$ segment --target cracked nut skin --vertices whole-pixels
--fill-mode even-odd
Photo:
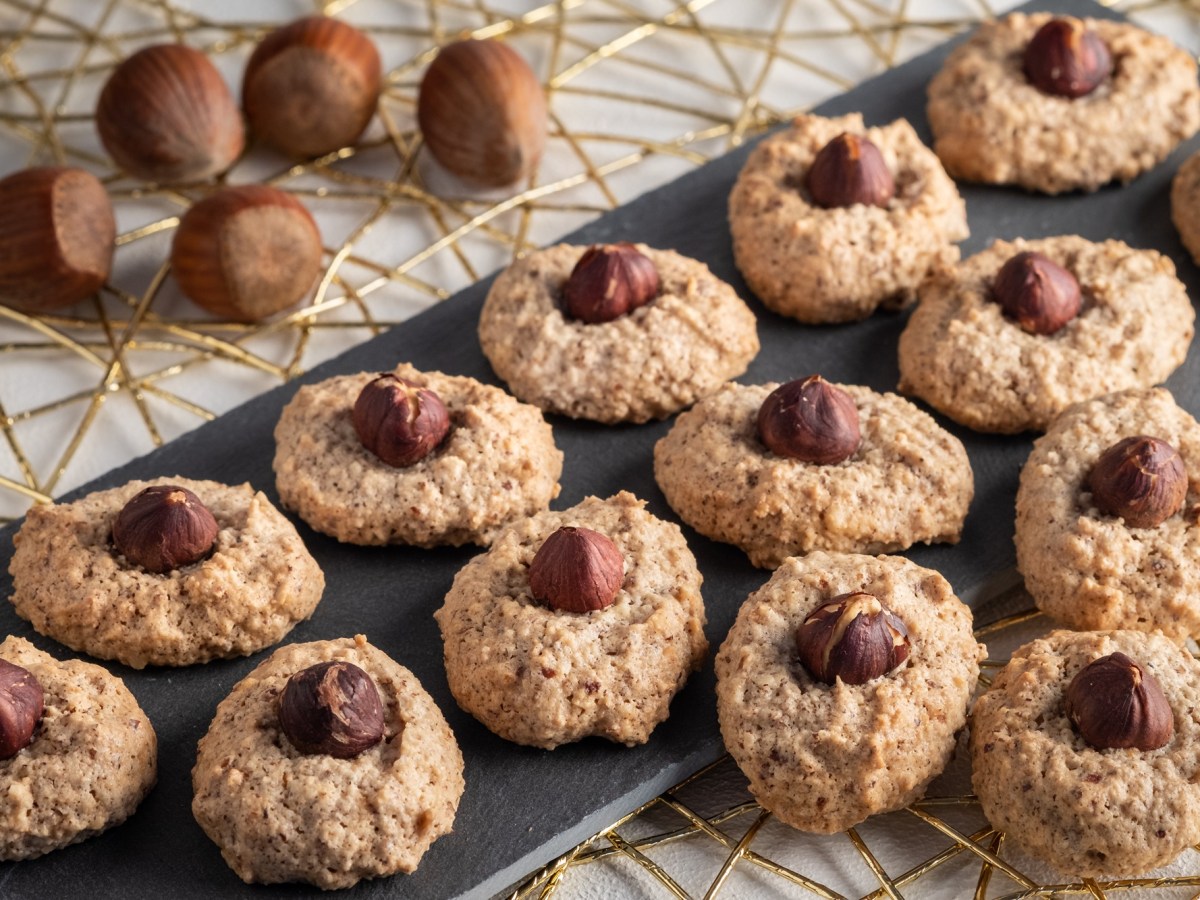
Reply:
[[[848,207],[857,204],[886,207],[895,195],[894,179],[881,152],[876,145],[867,138],[843,132],[832,140],[818,152],[806,176],[806,187],[814,202],[824,208]]]
[[[1008,259],[998,271],[993,284],[992,295],[1005,314],[1026,332],[1039,335],[1053,335],[1078,316],[1083,304],[1079,283],[1072,273],[1042,254],[1034,251],[1023,251]]]
[[[1102,39],[1077,18],[1055,18],[1043,25],[1028,43],[1024,56],[1023,69],[1027,80],[1042,93],[1073,99],[1087,95],[1096,89],[1109,75],[1113,69],[1111,53]]]
[[[547,126],[546,100],[540,83],[524,59],[507,45],[494,40],[466,40],[444,45],[423,76],[419,90],[417,113],[419,126],[429,151],[445,169],[465,180],[487,187],[505,187],[530,173],[540,159],[545,145]]]
[[[428,456],[442,443],[450,429],[449,412],[436,392],[405,379],[385,373],[368,383],[359,394],[352,411],[352,420],[357,435],[363,446],[388,465],[399,468],[411,466]]]
[[[1143,435],[1124,438],[1103,452],[1088,475],[1087,485],[1093,496],[1093,502],[1105,514],[1122,517],[1127,525],[1140,528],[1154,527],[1177,513],[1185,503],[1188,487],[1188,479],[1183,459],[1174,447],[1159,438]]]
[[[658,295],[661,283],[657,268],[652,260],[630,243],[629,242],[590,246],[579,259],[563,287],[563,297],[566,310],[572,318],[591,324],[597,324],[612,321],[648,303]]]
[[[161,184],[206,180],[228,169],[244,150],[244,132],[241,115],[223,78],[205,54],[179,43],[148,46],[129,57],[115,69],[101,92],[95,115],[96,126],[103,146],[121,168],[135,176]]]
[[[853,400],[846,392],[826,381],[817,374],[795,380],[778,387],[765,399],[759,410],[757,424],[759,436],[766,447],[777,455],[818,464],[836,464],[852,456],[861,444],[858,412]]]
[[[857,591],[843,594],[824,604],[807,617],[796,633],[797,648],[802,665],[816,680],[832,685],[839,679],[847,684],[860,685],[886,674],[902,664],[909,656],[910,642],[906,625],[872,594]]]
[[[156,574],[162,574],[205,559],[214,549],[219,527],[212,513],[192,491],[176,485],[165,484],[147,487],[129,500],[118,513],[112,529],[113,543],[128,561]]]
[[[10,759],[32,742],[35,731],[44,711],[44,697],[41,685],[29,670],[4,660],[0,660],[0,760]]]
[[[589,528],[563,526],[547,537],[530,564],[528,574],[531,593],[534,599],[561,611],[581,613],[603,609],[613,603],[623,581],[624,561],[622,554],[610,538]]]
[[[385,721],[381,700],[374,682],[364,670],[349,662],[335,660],[316,664],[292,675],[281,694],[279,704],[279,719],[283,732],[296,749],[305,754],[323,754],[342,759],[355,757],[379,743],[384,737]]]
[[[1113,749],[1134,748],[1144,751],[1156,750],[1169,742],[1174,732],[1174,723],[1172,710],[1156,678],[1124,653],[1117,652],[1093,661],[1076,674],[1068,686],[1065,695],[1065,709],[1068,717],[1088,744],[1097,749]]]

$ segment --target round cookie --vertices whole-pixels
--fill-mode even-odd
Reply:
[[[1200,264],[1200,151],[1189,157],[1180,167],[1172,181],[1171,190],[1171,217],[1185,247],[1199,266]]]
[[[147,665],[180,666],[249,654],[279,641],[298,622],[311,616],[324,591],[324,576],[290,522],[249,483],[236,486],[176,477],[128,483],[122,487],[92,493],[75,502],[32,507],[14,539],[16,548],[8,568],[13,580],[12,602],[18,615],[30,621],[36,630],[76,650],[141,669]],[[128,500],[151,484],[174,484],[192,490],[214,515],[219,528],[212,556],[162,575],[134,566],[112,548],[111,537],[114,519]]]
[[[478,339],[494,370],[516,396],[549,412],[607,423],[661,419],[693,403],[727,379],[743,373],[759,349],[755,316],[729,285],[714,276],[704,264],[673,252],[636,245],[656,266],[662,286],[651,302],[609,322],[589,324],[564,316],[561,298],[563,287],[586,247],[561,244],[520,257],[493,282],[480,316]]]
[[[913,301],[915,289],[931,270],[957,262],[960,253],[954,243],[968,236],[965,204],[935,155],[924,146],[909,123],[901,119],[879,128],[865,128],[860,113],[830,119],[808,115],[798,116],[790,127],[761,141],[747,159],[730,196],[728,212],[736,264],[752,290],[769,309],[811,324],[862,320],[880,307],[899,308]],[[863,204],[825,209],[813,203],[802,184],[819,150],[844,131],[865,136],[879,148],[896,183],[896,195],[885,208]]]
[[[987,819],[1025,852],[1074,877],[1133,876],[1169,862],[1185,848],[1200,841],[1200,725],[1191,711],[1200,703],[1200,662],[1162,636],[1130,631],[1087,633],[1059,631],[1019,649],[973,708],[970,738],[973,786]],[[1173,710],[1175,731],[1170,741],[1159,750],[1096,749],[1088,745],[1070,723],[1064,708],[1064,694],[1073,677],[1091,661],[1119,650],[1152,672]]]
[[[194,794],[191,811],[204,831],[217,844],[227,864],[247,883],[306,881],[324,889],[350,887],[362,879],[413,871],[432,842],[450,831],[464,786],[462,754],[440,710],[411,672],[359,637],[291,645],[279,649],[238,683],[220,704],[205,736],[199,741],[192,775]],[[385,725],[383,741],[351,759],[298,752],[283,732],[278,719],[278,698],[289,678],[302,669],[329,660],[342,660],[360,667],[372,678],[382,701]]]
[[[472,543],[486,546],[504,524],[545,509],[558,492],[563,458],[540,411],[472,378],[421,371],[402,363],[391,373],[437,392],[449,412],[451,426],[447,438],[425,458],[407,467],[390,466],[364,447],[356,434],[351,415],[358,394],[378,373],[343,375],[301,387],[284,409],[275,430],[276,450],[273,464],[280,501],[314,529],[344,542],[365,545],[408,544],[423,547]]]
[[[1030,429],[1044,430],[1066,406],[1103,393],[1160,383],[1184,361],[1194,333],[1195,311],[1170,259],[1155,251],[1134,249],[1117,240],[1094,243],[1074,235],[1032,240],[1001,241],[930,280],[920,290],[920,302],[901,335],[898,348],[900,391],[918,396],[949,417],[977,431],[1015,433]],[[995,275],[1009,258],[1022,251],[1038,251],[1071,272],[1080,284],[1083,305],[1080,314],[1053,335],[1030,334],[1006,316],[991,294]]]
[[[819,549],[871,553],[899,551],[918,542],[957,542],[974,490],[972,469],[963,444],[910,402],[892,393],[880,394],[861,386],[837,385],[853,399],[859,415],[862,444],[851,457],[838,464],[821,465],[775,455],[762,444],[757,431],[758,408],[778,384],[752,385],[730,383],[677,418],[670,432],[656,443],[654,454],[655,477],[669,504],[683,520],[707,537],[739,546],[756,566],[774,568],[787,557]]]
[[[1197,65],[1191,56],[1163,36],[1153,35],[1129,23],[1102,19],[1082,20],[1107,44],[1114,64],[1113,73],[1090,94],[1074,100],[1045,93],[1028,82],[1023,71],[1024,50],[1032,37],[1052,17],[1052,13],[1014,14],[982,24],[967,41],[955,49],[929,84],[927,114],[935,138],[934,149],[951,175],[961,179],[998,184],[1014,184],[1051,194],[1077,189],[1094,190],[1115,179],[1126,182],[1154,166],[1200,127],[1200,89],[1197,85]]]
[[[443,605],[435,614],[444,642],[444,656],[449,685],[459,705],[504,739],[548,749],[594,734],[629,746],[646,742],[654,728],[668,716],[669,702],[707,655],[700,573],[677,525],[660,520],[644,510],[645,503],[625,491],[605,501],[591,496],[570,510],[547,512],[513,525],[500,534],[489,551],[471,560],[456,576]],[[609,537],[624,557],[624,577],[612,606],[586,613],[558,611],[532,599],[527,568],[548,535],[565,525],[587,527]]]
[[[716,658],[718,715],[724,744],[750,782],[750,789],[760,804],[793,828],[829,834],[847,829],[874,814],[900,808],[918,799],[950,759],[957,731],[965,724],[968,704],[985,650],[973,639],[971,613],[939,574],[897,557],[817,552],[783,562],[767,583],[747,598]],[[909,658],[889,673],[857,686],[838,679],[831,685],[816,681],[797,659],[797,629],[815,609],[841,594],[856,591],[872,593],[906,625],[910,643]]]
[[[1015,540],[1018,568],[1039,609],[1070,627],[1082,630],[1136,629],[1147,631],[1159,630],[1176,641],[1200,636],[1200,497],[1200,423],[1176,405],[1168,390],[1160,388],[1119,392],[1081,403],[1065,411],[1036,443],[1021,473],[1017,495]],[[1095,508],[1086,478],[1102,452],[1120,440],[1141,433],[1168,441],[1180,453],[1188,474],[1188,491],[1183,509],[1154,528],[1136,528]]]
[[[58,661],[20,637],[8,636],[0,645],[0,659],[30,670],[43,689],[44,713],[31,742],[11,758],[0,762],[0,843],[0,860],[19,860],[33,858],[93,836],[128,819],[156,781],[157,739],[150,721],[122,681],[99,666],[81,661]]]

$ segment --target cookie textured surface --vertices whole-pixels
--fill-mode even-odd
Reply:
[[[1200,151],[1189,157],[1180,167],[1172,181],[1171,192],[1171,212],[1172,220],[1184,245],[1195,261],[1200,265]]]
[[[564,284],[587,247],[562,244],[522,256],[497,277],[487,296],[479,322],[479,341],[494,370],[516,396],[549,412],[608,423],[624,421],[637,422],[663,418],[687,406],[725,381],[744,372],[759,350],[755,316],[729,285],[714,276],[704,264],[671,251],[636,245],[656,266],[662,287],[653,301],[609,322],[591,325],[565,316],[561,299]]]
[[[442,607],[435,614],[443,639],[448,683],[458,703],[497,735],[512,741],[549,749],[593,734],[627,745],[641,744],[667,715],[670,701],[707,654],[700,573],[678,527],[644,511],[644,502],[624,491],[605,501],[591,496],[572,509],[544,513],[507,528],[488,551],[472,560],[458,573]],[[558,611],[532,599],[527,568],[544,540],[561,526],[583,526],[610,537],[624,558],[624,577],[612,606],[585,613]]]
[[[9,759],[0,761],[0,860],[30,859],[90,837],[126,820],[156,783],[157,741],[151,723],[123,682],[97,665],[79,661],[60,662],[20,637],[8,636],[0,645],[0,659],[30,670],[43,689],[45,712],[30,744]]]
[[[450,413],[450,434],[432,453],[409,467],[391,467],[362,446],[353,426],[352,410],[359,393],[378,373],[338,376],[300,388],[283,411],[275,429],[276,449],[274,460],[277,489],[284,507],[295,510],[313,529],[345,542],[364,545],[409,544],[424,547],[472,543],[486,546],[504,524],[545,509],[558,492],[563,456],[539,410],[473,378],[420,371],[402,363],[392,373],[436,392]]]
[[[433,841],[450,831],[464,786],[462,754],[440,710],[412,673],[360,637],[292,645],[281,648],[238,683],[217,708],[212,724],[199,743],[193,773],[193,814],[235,873],[246,882],[306,881],[325,889],[348,887],[362,879],[413,871]],[[324,754],[305,755],[296,750],[278,725],[278,699],[290,676],[304,668],[329,660],[347,661],[363,669],[372,678],[384,707],[384,740],[354,758],[340,759]]]
[[[859,113],[836,118],[798,116],[789,128],[762,140],[748,158],[730,196],[728,211],[736,265],[755,294],[772,310],[808,323],[841,322],[866,318],[880,307],[899,308],[912,301],[916,287],[932,269],[958,261],[960,251],[953,243],[969,236],[964,202],[936,156],[923,145],[908,121],[900,120],[879,128],[865,128]],[[803,185],[818,151],[844,131],[865,136],[879,148],[895,181],[896,195],[885,208],[862,204],[827,209],[814,204]]]
[[[1018,568],[1039,609],[1071,627],[1082,630],[1132,629],[1157,630],[1178,641],[1200,636],[1200,427],[1190,414],[1178,407],[1167,389],[1157,388],[1116,393],[1082,403],[1066,411],[1037,442],[1021,473],[1017,497],[1015,538]],[[1130,527],[1120,518],[1099,512],[1087,487],[1087,477],[1102,452],[1125,437],[1151,435],[1171,444],[1182,457],[1190,481],[1183,509],[1155,527]]]
[[[1169,862],[1182,850],[1200,841],[1200,725],[1192,712],[1200,702],[1200,662],[1162,636],[1129,631],[1086,633],[1059,631],[1020,648],[973,708],[970,741],[974,787],[988,820],[1026,852],[1073,877],[1134,876]],[[1153,673],[1174,713],[1174,736],[1159,750],[1094,749],[1079,736],[1064,711],[1064,694],[1073,677],[1090,662],[1119,650]]]
[[[1195,312],[1171,260],[1156,251],[1134,249],[1117,240],[1093,243],[1073,235],[1033,240],[1001,241],[930,280],[921,289],[919,302],[899,340],[900,391],[918,396],[954,420],[978,431],[1014,433],[1030,429],[1043,430],[1067,406],[1099,394],[1160,383],[1183,362],[1193,337]],[[1080,314],[1051,336],[1028,333],[1006,316],[991,294],[996,274],[1008,259],[1022,251],[1038,251],[1068,270],[1079,282],[1083,304]]]
[[[954,50],[929,84],[927,114],[935,137],[934,150],[955,178],[998,184],[1013,184],[1052,194],[1075,189],[1094,190],[1115,179],[1125,183],[1156,165],[1200,127],[1200,91],[1195,60],[1167,38],[1149,33],[1129,23],[1102,19],[1083,20],[1107,44],[1114,64],[1112,74],[1093,91],[1077,100],[1048,94],[1030,84],[1022,71],[1025,48],[1038,29],[1053,17],[1051,13],[1014,14],[981,25],[967,41]]]
[[[32,507],[14,540],[16,548],[9,566],[14,590],[11,600],[18,615],[30,621],[36,630],[70,647],[102,659],[114,659],[137,669],[150,665],[178,666],[249,654],[279,641],[296,623],[311,616],[324,590],[324,576],[292,525],[264,496],[247,483],[236,486],[177,477],[127,483],[122,487],[96,492],[72,503]],[[193,491],[212,513],[219,527],[213,554],[199,562],[159,575],[133,565],[113,549],[110,538],[114,520],[127,501],[150,484],[175,484]]]
[[[785,561],[766,584],[747,598],[716,658],[718,712],[724,744],[750,782],[750,789],[761,805],[788,824],[807,832],[839,832],[877,813],[901,808],[917,799],[950,759],[957,731],[963,726],[984,650],[973,638],[971,613],[939,574],[900,558],[819,552]],[[797,660],[796,631],[810,614],[835,596],[854,591],[870,592],[905,623],[911,644],[908,660],[889,673],[860,685],[849,685],[838,678],[833,685],[817,682]]]
[[[837,385],[852,398],[858,410],[862,444],[853,455],[839,464],[821,465],[778,456],[762,445],[757,428],[758,410],[777,383],[749,386],[731,383],[678,417],[670,432],[654,446],[655,478],[671,506],[683,520],[705,536],[741,547],[757,567],[775,567],[787,557],[819,549],[868,553],[893,552],[919,542],[957,542],[974,491],[972,470],[963,444],[910,402],[892,393],[880,394],[861,386]]]

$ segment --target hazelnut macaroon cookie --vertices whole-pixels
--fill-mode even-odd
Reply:
[[[29,859],[89,838],[128,819],[156,781],[157,741],[152,724],[121,680],[97,665],[80,661],[60,662],[20,637],[10,636],[0,643],[0,797],[0,861]]]
[[[963,445],[924,412],[894,393],[881,394],[861,386],[833,384],[816,375],[782,384],[745,385],[730,383],[677,418],[670,432],[655,444],[654,475],[669,504],[683,520],[707,537],[739,546],[756,566],[774,568],[787,557],[819,549],[866,553],[896,552],[919,542],[957,542],[974,490],[972,469]]]
[[[219,705],[208,731],[199,742],[193,772],[193,815],[235,873],[248,883],[308,882],[323,889],[348,888],[362,879],[413,871],[434,840],[450,831],[464,787],[462,754],[443,715],[413,674],[361,637],[283,646],[238,683]]]
[[[705,615],[700,591],[701,575],[677,525],[660,520],[644,510],[645,503],[625,491],[606,500],[590,497],[571,509],[542,513],[506,528],[489,549],[461,569],[435,618],[441,630],[448,683],[459,705],[499,736],[517,743],[549,749],[593,735],[631,746],[646,742],[654,728],[668,716],[668,703],[706,656]]]
[[[470,543],[486,546],[504,524],[545,509],[558,493],[563,456],[539,410],[473,378],[421,371],[402,363],[393,372],[344,375],[301,387],[284,409],[275,430],[276,450],[274,461],[277,489],[284,506],[297,512],[313,529],[345,542],[363,545],[409,544],[424,547]]]
[[[38,631],[74,649],[140,669],[148,665],[180,666],[249,654],[279,641],[296,623],[311,616],[324,591],[324,575],[287,518],[249,484],[233,486],[178,477],[151,482],[135,481],[118,488],[95,492],[74,502],[32,507],[14,539],[16,548],[10,563],[15,611]]]
[[[1070,627],[1082,630],[1132,629],[1161,632],[1179,642],[1200,636],[1200,423],[1177,405],[1168,390],[1157,388],[1119,392],[1078,404],[1061,415],[1037,442],[1022,471],[1016,502],[1016,563],[1038,608]]]
[[[724,744],[747,778],[756,800],[786,823],[805,832],[840,832],[875,814],[898,809],[918,799],[951,758],[956,732],[963,726],[985,648],[973,639],[971,613],[940,574],[898,557],[818,552],[783,562],[766,584],[749,596],[716,657],[718,715]]]
[[[1182,242],[1194,260],[1200,266],[1200,151],[1192,155],[1182,164],[1172,180],[1171,191],[1171,218],[1180,236]]]
[[[1057,632],[1019,648],[972,710],[970,742],[973,786],[987,819],[1020,849],[1072,878],[1135,876],[1165,864],[1200,840],[1200,726],[1193,711],[1200,702],[1200,662],[1161,635],[1120,630],[1109,632]]]
[[[1017,185],[1051,194],[1077,189],[1094,190],[1113,180],[1127,182],[1156,165],[1200,127],[1200,92],[1195,59],[1169,40],[1122,21],[1057,17],[1050,13],[1016,13],[983,24],[951,54],[929,84],[927,113],[935,138],[934,149],[953,177],[980,182]]]
[[[1008,433],[1046,429],[1057,414],[1073,403],[1111,391],[1154,385],[1166,379],[1185,359],[1194,334],[1194,308],[1171,260],[1156,251],[1135,249],[1115,239],[1096,244],[1076,235],[1000,242],[930,279],[920,290],[920,303],[899,337],[900,391],[918,396],[950,418],[977,431]]]
[[[736,264],[752,290],[771,310],[812,324],[863,320],[881,307],[897,309],[913,301],[915,288],[932,269],[958,261],[956,242],[969,236],[964,202],[936,156],[924,146],[910,124],[902,119],[878,128],[866,128],[859,113],[836,118],[801,115],[789,127],[763,139],[749,156],[730,195],[728,212]]]
[[[759,350],[755,316],[729,285],[720,280],[702,263],[669,250],[657,250],[642,244],[618,243],[586,247],[562,244],[531,253],[517,260],[496,278],[487,296],[479,322],[479,341],[495,372],[516,396],[549,412],[608,423],[666,418],[745,370]]]

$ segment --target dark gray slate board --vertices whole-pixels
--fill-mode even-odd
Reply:
[[[313,618],[297,627],[287,641],[305,641],[365,633],[374,643],[414,671],[445,712],[466,756],[466,789],[453,834],[435,843],[415,874],[361,884],[351,892],[355,897],[488,897],[723,753],[716,722],[712,662],[676,697],[670,717],[643,748],[626,749],[595,738],[549,753],[506,744],[457,708],[445,682],[439,636],[431,614],[474,549],[367,549],[341,545],[297,525],[328,577],[327,593]],[[319,893],[302,886],[247,887],[236,878],[190,816],[190,774],[196,745],[221,697],[270,651],[249,658],[178,670],[109,668],[124,678],[156,726],[160,741],[159,784],[129,822],[106,834],[35,861],[0,865],[0,897],[309,896]],[[741,381],[784,380],[817,371],[829,378],[891,391],[897,382],[895,345],[905,317],[882,314],[856,326],[806,327],[767,312],[752,298],[733,266],[725,219],[726,197],[749,148],[744,147],[600,219],[572,236],[575,243],[638,239],[701,259],[738,289],[759,315],[762,352]],[[1200,279],[1169,224],[1168,182],[1191,145],[1127,188],[1049,199],[1011,190],[965,187],[972,235],[962,248],[966,256],[1001,238],[1077,233],[1093,239],[1116,238],[1171,255],[1194,296]],[[943,421],[966,442],[978,490],[959,546],[914,549],[910,558],[943,572],[975,609],[1013,583],[1012,513],[1017,477],[1032,438],[980,436]],[[297,384],[278,388],[74,493],[109,487],[133,478],[175,474],[233,482],[248,480],[273,498],[272,427]],[[338,373],[389,369],[399,360],[498,383],[477,346],[473,329],[487,288],[488,280],[311,372],[301,380],[309,383]],[[567,459],[557,509],[572,505],[588,494],[609,495],[622,487],[648,499],[654,514],[674,518],[652,479],[651,448],[670,423],[609,428],[554,418],[554,430]],[[924,114],[924,86],[948,51],[944,46],[820,107],[826,115],[861,110],[870,124],[906,116],[930,142]],[[747,594],[767,579],[737,551],[685,531],[704,573],[709,637],[715,651]],[[1199,363],[1196,350],[1168,383],[1185,407],[1200,412]],[[60,658],[71,654],[33,631],[0,603],[0,629],[27,637]],[[1088,0],[1065,0],[1038,6],[1084,15],[1112,16]],[[5,569],[12,549],[12,527],[0,533],[0,561]],[[0,575],[0,596],[11,594],[10,578]]]

